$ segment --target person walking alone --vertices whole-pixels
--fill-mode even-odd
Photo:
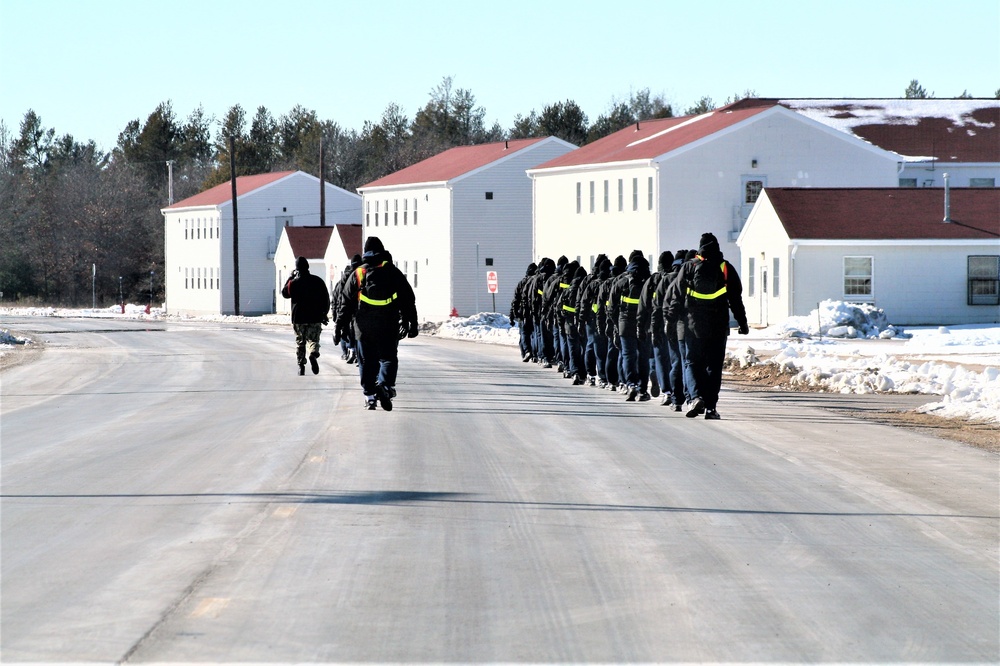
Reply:
[[[418,333],[417,313],[414,294],[405,276],[393,263],[391,255],[377,237],[371,236],[365,242],[362,263],[345,283],[336,318],[336,337],[341,338],[347,335],[352,318],[357,347],[360,381],[364,393],[366,410],[374,410],[377,402],[385,411],[391,411],[398,368],[398,341],[404,337],[415,338]]]
[[[313,374],[319,374],[320,339],[323,325],[329,323],[330,298],[329,292],[323,279],[310,273],[309,264],[305,257],[299,256],[296,261],[296,268],[286,282],[281,291],[283,297],[291,300],[291,319],[295,336],[297,362],[300,376],[305,374],[305,366],[307,355]]]

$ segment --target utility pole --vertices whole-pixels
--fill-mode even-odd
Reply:
[[[174,160],[167,160],[166,162],[168,169],[168,206],[173,204],[173,168]]]
[[[322,136],[320,138],[320,152],[319,161],[320,183],[320,227],[326,227],[325,206],[325,179],[324,156],[324,148]]]
[[[231,191],[233,226],[233,259],[234,281],[234,312],[236,316],[240,316],[240,297],[239,286],[240,282],[239,261],[238,222],[237,201],[237,185],[235,161],[235,140],[233,136],[229,136],[229,156],[231,176]]]

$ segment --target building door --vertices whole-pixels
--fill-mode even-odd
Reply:
[[[768,327],[768,272],[766,267],[761,267],[761,278],[760,283],[761,285],[759,303],[760,303],[760,322],[763,327]]]

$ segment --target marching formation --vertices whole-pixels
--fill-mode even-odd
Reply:
[[[736,269],[725,258],[714,234],[702,234],[698,249],[661,252],[654,272],[640,250],[612,261],[604,254],[598,256],[591,274],[575,260],[543,258],[538,264],[532,263],[516,287],[509,318],[519,326],[521,360],[557,369],[575,385],[588,385],[623,393],[627,402],[643,402],[661,396],[660,404],[691,418],[704,414],[704,419],[720,419],[717,406],[731,312],[741,335],[749,332],[742,296],[742,285]]]

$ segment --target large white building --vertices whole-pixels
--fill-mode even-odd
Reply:
[[[739,259],[735,241],[761,191],[766,187],[897,187],[900,156],[852,135],[802,115],[770,100],[746,100],[702,115],[642,121],[528,171],[534,182],[534,257],[578,257],[582,265],[590,269],[597,254],[628,256],[633,249],[644,251],[653,266],[660,251],[694,247],[703,232],[712,232],[719,238],[724,252],[734,263]]]
[[[165,230],[165,273],[166,307],[169,312],[191,314],[232,314],[237,312],[235,294],[232,188],[228,181],[163,209]],[[274,257],[283,227],[317,225],[320,221],[320,180],[299,170],[237,177],[237,198],[239,277],[239,314],[272,313],[280,296],[277,292]],[[325,182],[325,221],[327,225],[360,223],[362,199],[357,195]]]
[[[738,240],[742,256],[740,271],[748,320],[752,325],[765,326],[780,322],[791,315],[804,316],[825,300],[870,303],[884,310],[892,324],[927,325],[1000,322],[1000,188],[948,188],[902,188],[825,189],[767,188],[758,200]]]
[[[547,137],[454,148],[358,188],[363,198],[364,237],[378,236],[400,269],[407,275],[416,295],[418,312],[422,319],[441,320],[456,312],[463,316],[494,309],[506,312],[515,286],[532,260],[532,188],[526,170],[574,150],[575,146],[557,138]],[[498,293],[488,292],[487,275],[491,270],[498,275]]]

